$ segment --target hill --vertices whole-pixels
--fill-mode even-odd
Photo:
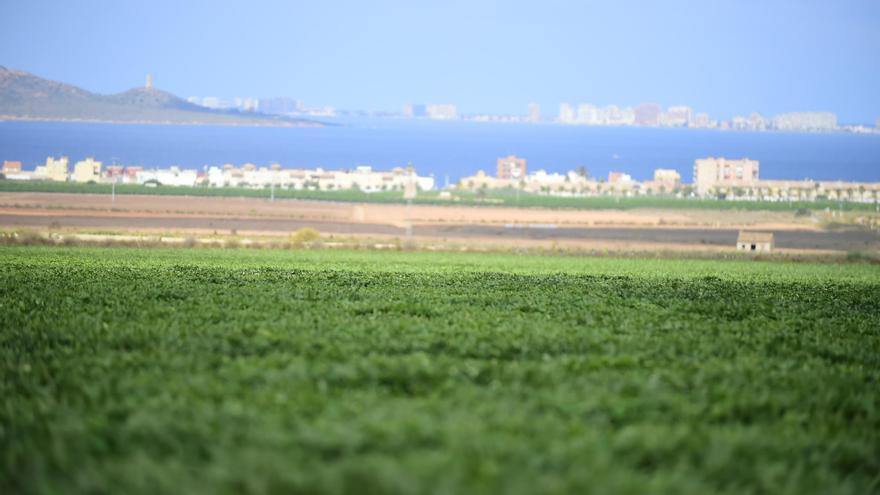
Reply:
[[[41,78],[29,73],[0,66],[0,120],[37,120],[136,123],[237,125],[254,126],[318,126],[322,124],[307,120],[257,114],[246,114],[235,111],[214,110],[190,103],[168,92],[153,88],[135,88],[119,94],[105,95],[94,93],[72,85]]]

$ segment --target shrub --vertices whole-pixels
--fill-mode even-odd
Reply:
[[[290,235],[290,242],[296,246],[301,246],[315,241],[320,239],[320,232],[313,228],[309,227],[301,228]]]

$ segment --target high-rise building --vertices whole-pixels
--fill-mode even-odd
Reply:
[[[694,115],[693,121],[690,123],[690,127],[701,128],[706,128],[711,127],[711,121],[708,113],[704,112],[699,112]]]
[[[631,107],[626,107],[620,110],[618,125],[635,125],[635,110]]]
[[[634,122],[636,125],[649,126],[657,126],[660,122],[660,116],[662,111],[660,105],[656,104],[648,103],[638,105],[634,110]]]
[[[427,116],[432,119],[445,120],[456,119],[458,116],[457,107],[453,104],[429,104],[426,108]]]
[[[577,122],[583,124],[594,125],[601,124],[603,119],[598,108],[591,104],[579,104],[577,111]]]
[[[617,106],[612,104],[605,107],[599,112],[599,122],[597,123],[608,125],[632,125],[635,120],[634,110],[628,107],[622,109]]]
[[[679,106],[672,106],[668,108],[666,112],[661,115],[661,124],[663,125],[677,127],[686,126],[691,123],[693,115],[692,109],[687,106],[681,105]]]
[[[207,96],[200,99],[200,104],[205,107],[214,109],[218,109],[223,108],[226,106],[224,101],[217,97]]]
[[[235,97],[234,100],[234,107],[240,110],[247,112],[252,112],[257,110],[259,106],[259,101],[257,98],[249,97]]]
[[[574,123],[576,120],[576,115],[573,106],[567,103],[562,103],[560,104],[558,120],[561,123]]]
[[[611,104],[603,108],[600,115],[601,115],[600,122],[598,123],[609,125],[616,125],[620,119],[621,115],[620,109],[615,105]]]
[[[759,179],[759,161],[746,158],[736,160],[710,157],[695,160],[694,164],[693,181],[698,195],[703,196],[709,195],[716,184],[721,181],[741,181],[745,183]]]
[[[773,127],[780,130],[791,131],[825,131],[837,129],[837,117],[834,113],[828,112],[793,112],[777,115],[773,120]]]
[[[531,122],[538,122],[541,120],[540,107],[537,103],[530,103],[528,106],[528,120]]]
[[[769,125],[768,121],[758,112],[754,112],[749,115],[748,121],[749,129],[754,130],[766,130]]]
[[[517,180],[525,178],[526,174],[526,160],[522,158],[518,158],[513,155],[509,155],[509,156],[497,159],[497,170],[496,177],[500,179],[510,179]]]
[[[257,107],[261,113],[282,115],[296,113],[302,111],[304,106],[302,101],[286,97],[275,97],[273,98],[263,98],[258,100]]]
[[[152,77],[150,73],[149,72],[146,76],[145,87],[147,89],[152,89],[153,85]]]

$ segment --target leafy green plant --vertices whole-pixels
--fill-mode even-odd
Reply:
[[[364,251],[77,248],[0,246],[0,490],[4,493],[421,493],[869,493],[876,490],[880,453],[880,333],[880,266],[728,261],[692,261]]]

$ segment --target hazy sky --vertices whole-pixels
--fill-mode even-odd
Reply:
[[[880,115],[880,1],[810,1],[802,0],[724,1],[487,1],[230,1],[75,1],[1,0],[0,5],[0,64],[75,84],[97,92],[117,92],[142,84],[146,72],[152,72],[156,86],[183,96],[292,96],[312,105],[332,105],[338,108],[399,110],[406,102],[452,102],[465,112],[524,113],[527,102],[539,102],[545,114],[557,114],[559,102],[632,105],[644,102],[687,104],[721,118],[757,111],[767,114],[797,110],[831,110],[844,122],[873,123]]]

